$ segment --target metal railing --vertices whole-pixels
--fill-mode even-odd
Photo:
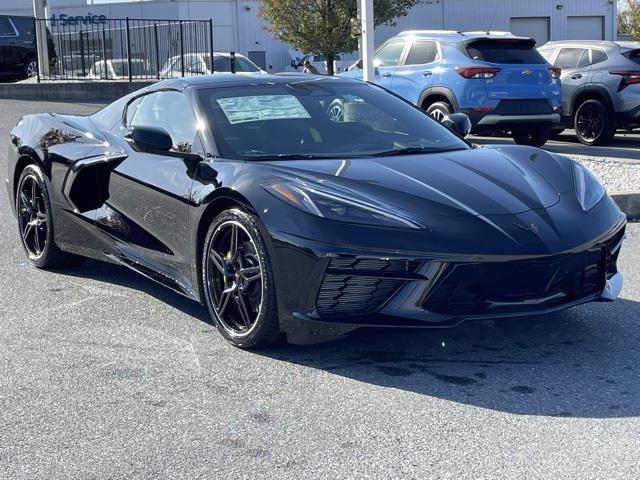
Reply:
[[[219,70],[235,72],[235,52],[219,55],[213,49],[213,20],[183,20],[121,19],[107,19],[100,17],[74,20],[34,19],[34,31],[46,24],[50,65],[48,76],[38,74],[37,80],[118,80],[157,79],[181,77],[209,73]],[[220,65],[220,55],[224,55]]]

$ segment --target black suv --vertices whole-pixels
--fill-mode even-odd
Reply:
[[[0,77],[7,78],[26,78],[37,74],[37,58],[34,21],[33,17],[0,15]],[[47,31],[49,58],[51,69],[56,65],[56,55],[53,40]]]

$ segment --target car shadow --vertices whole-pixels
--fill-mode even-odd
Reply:
[[[408,331],[388,330],[362,331],[331,343],[300,347],[291,346],[259,352],[263,355],[367,383],[513,414],[589,418],[631,417],[640,415],[640,351],[639,347],[640,329],[636,319],[640,317],[640,303],[621,299],[612,304],[594,303],[546,316],[467,323],[453,329]]]
[[[557,139],[548,141],[543,148],[548,151],[566,155],[579,155],[593,157],[618,158],[627,160],[629,159],[640,162],[640,139],[637,135],[631,136],[618,134],[615,138],[609,145],[589,147],[580,143],[573,132],[563,133]],[[511,138],[505,137],[479,137],[471,136],[468,138],[471,142],[485,145],[508,144],[514,144]]]
[[[323,371],[369,384],[406,391],[468,405],[516,414],[584,418],[615,418],[640,416],[640,321],[640,302],[620,298],[615,303],[592,303],[550,315],[466,323],[452,329],[430,330],[363,329],[329,342],[303,346],[287,345],[256,351],[255,354]],[[112,283],[142,291],[210,325],[211,321],[204,307],[121,266],[89,260],[81,266],[65,269],[62,274]]]
[[[185,313],[206,323],[212,324],[204,306],[197,302],[179,294],[123,266],[94,260],[87,259],[83,264],[72,267],[67,267],[56,272],[61,275],[94,280],[122,286],[143,292]]]

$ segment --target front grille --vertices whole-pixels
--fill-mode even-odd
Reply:
[[[375,312],[380,309],[383,305],[400,287],[404,282],[400,280],[376,278],[377,277],[339,275],[327,274],[324,278],[317,300],[317,309],[319,314],[324,317],[330,316],[359,315]]]
[[[553,113],[551,106],[547,100],[541,99],[530,100],[501,100],[496,108],[494,113],[502,115],[518,115],[541,114],[548,114]]]
[[[360,270],[390,272],[414,272],[421,262],[406,260],[384,259],[372,258],[340,257],[336,257],[331,260],[329,267],[330,269],[347,270]]]
[[[404,284],[405,280],[396,277],[415,272],[420,265],[419,261],[370,258],[338,257],[331,260],[317,297],[316,306],[319,315],[323,317],[330,317],[350,315],[363,315],[378,311]]]
[[[436,313],[455,315],[471,315],[487,313],[507,313],[511,311],[527,309],[532,311],[581,299],[599,293],[604,287],[606,264],[606,248],[600,246],[588,251],[575,254],[568,254],[540,259],[507,262],[450,264],[432,290],[423,301],[422,305],[425,310]]]

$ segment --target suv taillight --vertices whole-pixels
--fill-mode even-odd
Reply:
[[[455,67],[456,72],[463,77],[469,79],[489,79],[494,77],[498,74],[500,70],[499,68],[485,67]]]
[[[561,68],[557,67],[551,67],[548,69],[549,73],[553,79],[559,79],[561,76]]]
[[[634,84],[640,84],[640,71],[624,70],[611,70],[610,74],[622,76],[620,84],[618,88],[618,92],[622,90],[628,86]]]

